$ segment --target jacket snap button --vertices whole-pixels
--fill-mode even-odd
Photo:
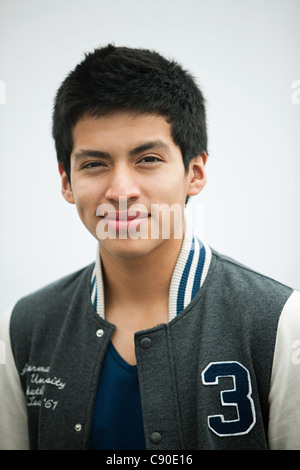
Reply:
[[[150,439],[151,443],[155,444],[159,444],[161,441],[162,437],[160,433],[158,432],[154,432],[150,435]]]
[[[75,425],[75,431],[79,432],[80,430],[81,432],[82,427],[83,426],[79,423]]]
[[[140,344],[143,349],[147,349],[151,347],[152,342],[150,338],[149,337],[145,337],[140,340]]]
[[[103,329],[98,329],[96,332],[97,337],[101,337],[105,334],[104,333]]]

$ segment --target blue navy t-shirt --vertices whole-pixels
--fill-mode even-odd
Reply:
[[[138,379],[137,367],[129,364],[121,357],[110,341],[105,357],[101,372],[96,399],[89,448],[92,450],[138,450],[145,449],[145,442],[143,426],[142,411]]]

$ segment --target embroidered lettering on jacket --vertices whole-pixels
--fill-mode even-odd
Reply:
[[[62,380],[62,379],[55,376],[50,376],[50,366],[44,366],[38,365],[38,366],[26,363],[20,374],[22,376],[29,374],[28,382],[25,394],[26,394],[27,405],[28,407],[37,406],[43,406],[48,409],[55,410],[58,404],[58,400],[55,400],[51,397],[45,397],[44,394],[46,385],[50,385],[54,387],[58,390],[63,390],[66,384]]]

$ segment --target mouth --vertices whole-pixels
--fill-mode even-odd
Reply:
[[[99,207],[96,212],[96,216],[100,217],[101,221],[106,224],[109,230],[120,231],[127,231],[130,229],[134,230],[147,220],[151,216],[148,212],[140,210],[133,209],[131,210],[129,209],[125,211],[116,211],[112,210],[104,211]]]
[[[136,210],[132,211],[128,210],[130,211],[106,213],[107,214],[106,218],[110,220],[127,221],[131,221],[131,220],[148,218],[149,214],[145,212],[137,211]]]

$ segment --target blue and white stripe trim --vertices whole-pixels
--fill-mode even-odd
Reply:
[[[172,276],[169,294],[169,321],[176,317],[177,314],[187,307],[203,284],[207,275],[211,260],[211,251],[209,247],[201,241],[187,228],[180,253]],[[97,247],[97,253],[96,260],[91,279],[91,301],[97,313],[104,319],[105,317],[104,295],[101,264],[99,250]]]
[[[97,245],[97,249],[95,265],[92,273],[91,282],[91,301],[95,310],[103,319],[105,318],[104,297],[103,281],[99,247]]]
[[[171,281],[169,296],[169,322],[179,313],[188,306],[204,282],[210,265],[211,257],[211,251],[209,247],[201,241],[186,227],[186,231],[181,251],[175,267]]]

